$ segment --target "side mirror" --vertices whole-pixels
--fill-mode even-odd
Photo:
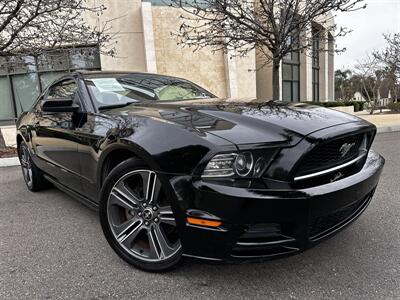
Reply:
[[[78,110],[79,106],[73,103],[73,100],[70,98],[54,98],[50,100],[42,100],[41,105],[42,111],[47,112],[74,112]]]

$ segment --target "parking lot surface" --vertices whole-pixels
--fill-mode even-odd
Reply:
[[[379,134],[372,147],[386,157],[386,165],[373,201],[363,215],[349,227],[332,238],[305,252],[291,257],[267,262],[236,265],[214,265],[202,262],[188,261],[178,269],[165,274],[152,274],[134,269],[121,260],[111,249],[103,236],[96,212],[87,208],[57,189],[36,193],[29,192],[25,186],[19,167],[0,168],[0,299],[105,299],[117,297],[127,299],[141,298],[146,299],[268,299],[400,299],[400,133]]]

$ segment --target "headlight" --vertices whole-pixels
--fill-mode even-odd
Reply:
[[[234,166],[237,174],[243,177],[249,175],[252,170],[253,166],[253,157],[251,153],[249,152],[245,152],[237,155],[236,158]]]
[[[254,175],[257,177],[261,176],[264,170],[265,170],[266,164],[265,159],[263,157],[259,157],[256,162],[254,168]]]
[[[273,154],[275,150],[270,151],[261,151],[264,153],[255,153],[255,158],[253,153],[248,151],[239,153],[219,154],[215,155],[208,163],[205,168],[203,172],[202,177],[206,178],[225,177],[260,177],[266,169],[269,155]],[[268,155],[266,160],[263,155],[264,154]]]
[[[202,176],[205,177],[226,177],[231,176],[235,174],[234,169],[234,164],[237,154],[232,153],[230,154],[223,154],[215,155],[207,165],[204,171]]]

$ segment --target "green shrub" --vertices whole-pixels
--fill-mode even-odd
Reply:
[[[398,103],[391,103],[386,106],[390,109],[390,110],[394,112],[399,112],[400,114],[400,102],[396,102]]]
[[[303,102],[305,103],[313,105],[326,107],[331,108],[329,107],[348,106],[354,106],[354,112],[361,111],[364,109],[364,102],[354,101],[349,101],[345,102],[339,101],[329,101],[327,102]]]
[[[362,111],[364,107],[364,103],[363,102],[355,101],[350,101],[350,103],[354,106],[354,110],[355,112]]]
[[[305,102],[305,103],[313,105],[327,107],[333,107],[342,106],[346,105],[342,102],[330,101],[326,102]]]

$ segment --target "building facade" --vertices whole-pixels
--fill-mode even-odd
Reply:
[[[38,57],[26,56],[18,59],[14,58],[3,59],[0,63],[0,125],[9,124],[13,124],[19,115],[30,108],[33,102],[41,93],[49,83],[70,71],[85,69],[86,70],[101,70],[99,50],[95,47],[81,47],[83,48],[65,49],[61,49],[50,51]]]
[[[207,48],[193,52],[192,49],[180,47],[170,33],[179,30],[181,10],[167,6],[167,0],[90,0],[97,5],[102,4],[107,8],[101,16],[86,15],[87,21],[94,25],[111,20],[112,29],[116,34],[116,47],[117,53],[115,57],[101,55],[96,49],[91,48],[83,49],[65,50],[55,58],[42,58],[48,62],[43,63],[42,59],[37,59],[33,63],[18,70],[11,68],[0,70],[0,122],[11,122],[24,110],[28,108],[33,101],[49,81],[71,70],[83,69],[152,72],[186,78],[209,90],[220,98],[240,98],[272,100],[272,68],[267,66],[260,69],[262,62],[255,50],[244,57],[232,57],[231,53],[213,52]],[[328,52],[322,52],[312,56],[297,52],[289,55],[283,60],[281,68],[281,100],[294,102],[301,101],[325,101],[334,99],[334,57]],[[333,48],[333,40],[322,47]],[[26,60],[32,60],[29,56]]]

